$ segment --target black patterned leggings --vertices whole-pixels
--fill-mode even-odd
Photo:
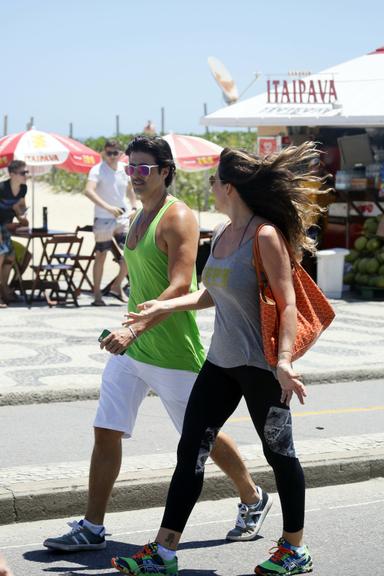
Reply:
[[[282,508],[284,531],[293,532],[301,530],[304,524],[305,490],[304,474],[295,453],[292,436],[292,426],[290,410],[280,402],[281,390],[279,383],[271,372],[251,366],[247,366],[225,369],[206,361],[196,381],[187,406],[182,433],[177,452],[177,464],[170,486],[161,527],[182,533],[189,516],[201,492],[204,476],[204,467],[219,430],[235,410],[243,395],[257,432],[261,440],[265,457],[273,469]]]

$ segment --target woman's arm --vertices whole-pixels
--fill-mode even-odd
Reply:
[[[259,246],[262,263],[275,299],[279,316],[279,338],[277,376],[282,389],[281,401],[289,405],[293,392],[297,394],[299,400],[303,405],[306,394],[304,385],[300,382],[298,374],[293,370],[291,362],[296,333],[296,327],[297,315],[295,294],[292,277],[291,261],[283,239],[273,226],[264,226],[259,234]]]
[[[140,311],[140,313],[131,312],[127,314],[127,320],[124,325],[129,325],[141,319],[145,319],[154,318],[163,315],[169,316],[171,313],[179,311],[196,310],[204,309],[215,305],[209,293],[205,288],[200,289],[200,290],[175,298],[163,300],[151,300],[138,305],[137,307]]]

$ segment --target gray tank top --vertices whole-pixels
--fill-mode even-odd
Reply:
[[[252,263],[252,253],[253,237],[243,244],[230,256],[223,258],[217,258],[213,256],[215,241],[212,250],[202,274],[202,281],[212,297],[216,307],[214,330],[207,358],[211,363],[224,368],[229,368],[246,365],[253,366],[275,372],[267,363],[263,354],[258,297],[258,285],[256,273]]]

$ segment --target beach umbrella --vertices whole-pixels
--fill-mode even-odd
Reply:
[[[101,160],[100,154],[76,140],[53,133],[40,131],[33,128],[26,131],[5,136],[0,139],[0,169],[4,168],[13,160],[21,160],[25,162],[30,170],[32,177],[32,228],[34,224],[34,177],[46,171],[52,166],[75,172],[87,173],[96,164]]]
[[[31,168],[46,166],[56,166],[74,172],[88,172],[90,168],[99,162],[101,158],[99,153],[79,142],[73,139],[53,133],[36,130],[32,128],[31,130],[5,136],[0,139],[0,169],[7,166],[13,159],[22,160]]]
[[[178,169],[189,172],[194,172],[214,168],[218,164],[220,154],[223,148],[215,143],[200,137],[175,134],[171,133],[163,136],[170,146]]]

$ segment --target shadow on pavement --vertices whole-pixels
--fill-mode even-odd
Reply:
[[[46,565],[43,569],[44,573],[59,574],[62,576],[76,576],[77,574],[83,576],[95,576],[95,573],[89,574],[85,570],[97,570],[108,571],[112,569],[110,562],[111,558],[116,555],[125,556],[131,556],[141,548],[141,546],[131,544],[112,540],[109,540],[107,548],[105,550],[89,552],[73,552],[53,551],[46,549],[40,549],[26,552],[23,557],[28,561]],[[180,545],[179,550],[208,548],[234,544],[224,539],[185,542]],[[220,573],[215,570],[187,569],[179,569],[180,576],[220,576]],[[262,538],[259,535],[257,539]]]
[[[26,552],[23,556],[27,561],[34,562],[41,564],[52,565],[43,568],[44,572],[63,574],[79,574],[86,576],[85,569],[100,570],[112,569],[111,564],[111,558],[118,555],[123,556],[131,556],[141,548],[141,546],[129,544],[117,541],[109,540],[107,548],[103,550],[89,552],[85,551],[81,552],[69,552],[49,550],[45,548]],[[76,566],[68,566],[69,562]],[[60,562],[67,564],[60,566]]]
[[[213,540],[205,540],[201,541],[197,540],[188,542],[183,542],[178,546],[178,550],[194,549],[198,549],[222,546],[225,545],[229,545],[236,544],[236,542],[223,539],[217,539]],[[254,542],[260,539],[263,539],[263,536],[257,535],[252,541]]]

